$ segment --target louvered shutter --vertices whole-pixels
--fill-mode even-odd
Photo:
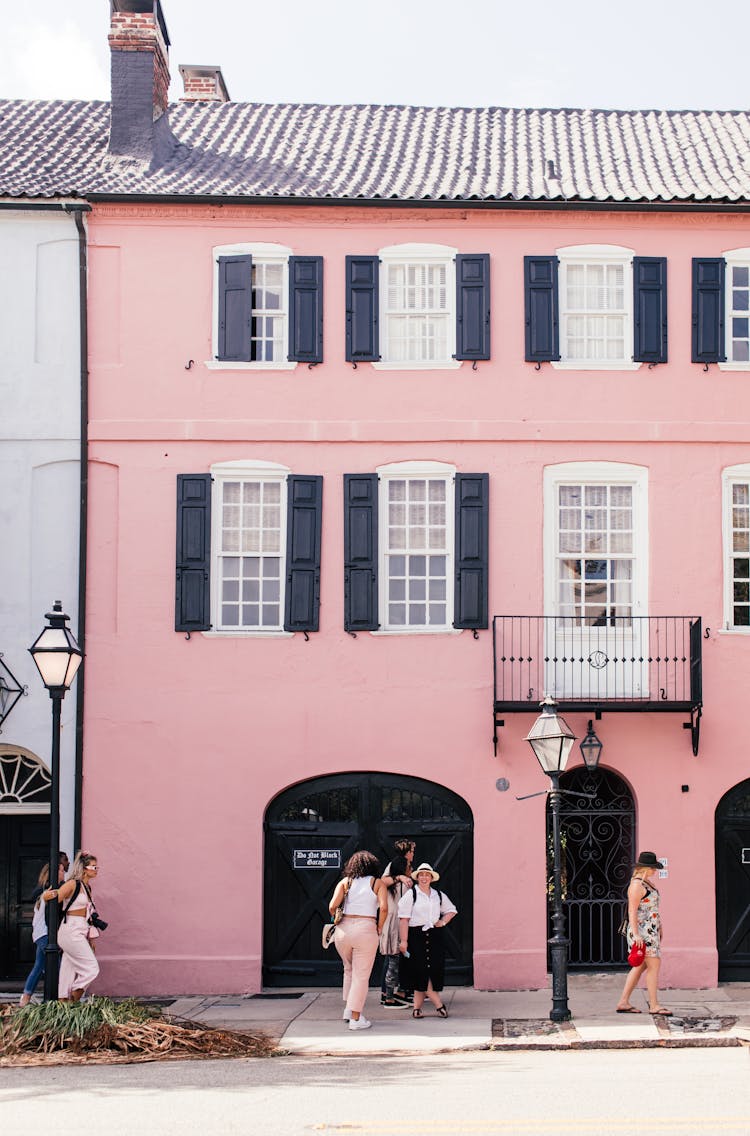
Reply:
[[[559,360],[558,287],[558,258],[554,256],[537,257],[525,256],[524,261],[525,320],[525,360],[537,362]]]
[[[455,480],[455,581],[454,624],[455,628],[488,628],[488,542],[489,520],[489,474],[457,474]]]
[[[456,360],[488,360],[490,356],[490,261],[489,254],[458,254],[456,258],[457,307],[456,312]]]
[[[323,359],[323,258],[319,256],[306,257],[292,256],[289,261],[289,361],[321,363]]]
[[[177,475],[176,577],[176,602],[175,631],[209,630],[210,626],[210,536],[211,474]]]
[[[379,261],[377,256],[346,256],[346,360],[352,362],[379,360]]]
[[[252,279],[252,257],[248,255],[219,257],[218,331],[218,360],[251,362]]]
[[[287,479],[288,502],[287,513],[287,574],[284,629],[288,631],[319,631],[321,540],[322,502],[323,477],[295,475]]]
[[[667,363],[667,258],[649,257],[634,257],[633,264],[634,298],[634,362]]]
[[[692,262],[692,361],[707,363],[725,361],[724,309],[725,305],[725,262],[723,258],[694,258]]]
[[[377,474],[344,474],[344,546],[345,580],[344,626],[347,631],[374,630],[378,628],[378,480]]]

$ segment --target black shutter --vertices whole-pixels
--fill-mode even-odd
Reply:
[[[634,296],[634,351],[633,358],[635,362],[667,363],[667,258],[655,257],[634,257],[633,264]]]
[[[456,281],[457,291],[456,360],[489,360],[490,354],[490,254],[457,254],[456,259]]]
[[[455,579],[454,628],[488,628],[488,541],[489,519],[489,474],[457,474],[455,480]]]
[[[708,363],[725,361],[724,311],[725,299],[724,285],[725,275],[725,262],[723,258],[694,258],[692,262],[692,361]]]
[[[286,568],[287,576],[284,629],[288,631],[319,631],[321,540],[322,500],[323,477],[294,475],[288,478],[287,539]]]
[[[289,259],[289,360],[312,363],[323,363],[323,258],[319,256],[304,257],[292,255]]]
[[[525,320],[525,360],[537,362],[559,360],[558,289],[558,258],[554,256],[537,257],[525,256],[524,261]]]
[[[176,584],[176,602],[175,631],[209,630],[210,626],[210,536],[211,474],[177,475]]]
[[[346,256],[346,361],[379,361],[379,261],[377,256]]]
[[[252,279],[252,257],[248,255],[219,257],[218,350],[217,359],[229,361],[251,361]]]
[[[344,474],[344,550],[345,572],[344,624],[346,631],[374,630],[378,628],[378,480],[377,474]]]

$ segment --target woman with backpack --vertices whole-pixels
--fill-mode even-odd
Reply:
[[[445,948],[443,930],[458,912],[448,896],[431,886],[441,878],[428,863],[422,863],[411,874],[416,884],[401,897],[398,908],[400,934],[399,951],[408,959],[414,996],[413,1018],[422,1018],[425,995],[434,1005],[440,1017],[447,1018],[448,1012],[440,995],[444,985]]]
[[[26,981],[19,1003],[21,1007],[28,1005],[40,978],[45,974],[46,952],[48,941],[47,912],[46,904],[42,899],[42,895],[49,882],[49,863],[43,866],[38,878],[38,885],[31,897],[34,904],[34,910],[32,926],[32,939],[35,949],[35,960],[33,968]],[[68,855],[60,851],[58,861],[58,884],[62,884],[69,865]]]
[[[59,972],[58,997],[60,1001],[78,1002],[99,973],[99,967],[90,940],[98,935],[98,930],[88,922],[95,911],[90,887],[98,872],[97,857],[81,850],[75,858],[69,879],[57,889],[49,889],[42,894],[44,901],[56,898],[61,906],[60,923],[58,931],[58,945],[62,951],[62,959]]]

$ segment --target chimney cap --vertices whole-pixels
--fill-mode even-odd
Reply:
[[[220,66],[212,65],[179,65],[179,71],[186,89],[190,79],[197,78],[208,78],[213,79],[216,85],[217,95],[225,102],[231,101],[229,93]]]
[[[151,14],[158,23],[166,48],[171,45],[166,23],[161,5],[160,0],[110,0],[110,14],[119,13],[142,14]]]

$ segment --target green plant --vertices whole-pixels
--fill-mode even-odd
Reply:
[[[102,1034],[110,1033],[121,1026],[144,1023],[155,1016],[155,1011],[132,998],[117,1002],[105,997],[98,997],[79,1003],[53,1001],[36,1005],[32,1004],[3,1019],[0,1037],[0,1053],[21,1045],[25,1048],[48,1052],[78,1044]]]

